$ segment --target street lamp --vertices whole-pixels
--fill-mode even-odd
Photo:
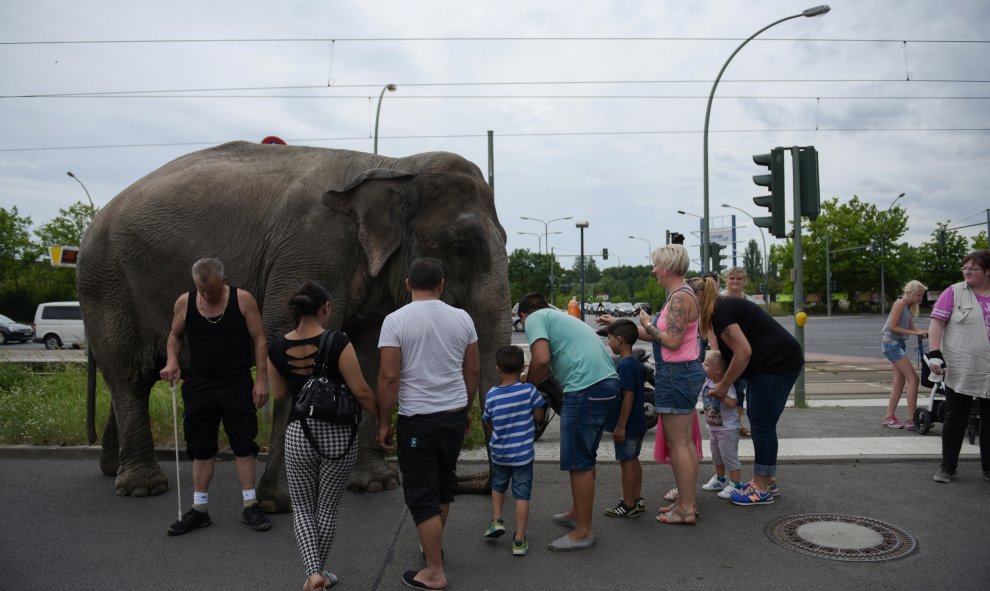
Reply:
[[[575,223],[576,227],[580,229],[580,260],[581,282],[580,318],[583,322],[585,319],[585,269],[584,246],[584,230],[589,227],[589,222],[585,220],[580,220]]]
[[[631,235],[627,238],[640,240],[645,241],[648,245],[648,252],[647,259],[652,261],[652,255],[653,251],[651,242],[648,239]]]
[[[740,44],[725,62],[715,79],[707,103],[703,137],[703,190],[704,216],[702,220],[702,271],[707,273],[708,267],[710,234],[709,219],[709,176],[708,153],[708,137],[711,107],[716,88],[726,68],[737,53],[750,41],[761,33],[772,27],[785,21],[800,17],[816,17],[829,12],[830,8],[827,4],[807,9],[798,14],[775,21],[759,30]]]
[[[699,218],[699,224],[701,231],[702,244],[700,250],[702,258],[701,264],[702,274],[706,273],[707,265],[707,261],[706,259],[708,250],[705,239],[707,235],[707,225],[706,218],[696,214],[682,210],[677,210],[678,214],[691,216]]]
[[[768,314],[770,310],[770,306],[768,294],[768,277],[769,255],[765,240],[765,235],[762,227],[756,226],[760,231],[761,237],[763,244],[764,259],[763,272],[763,281],[761,287],[761,292],[763,295]],[[724,203],[720,205],[724,208],[730,208],[738,211],[749,217],[754,223],[756,225],[754,217],[743,209]]]
[[[379,122],[381,106],[383,96],[386,91],[393,92],[397,90],[397,85],[389,83],[383,87],[378,100],[375,122],[374,137],[374,144],[373,153],[377,155],[378,153],[378,138]]]
[[[882,229],[881,238],[881,315],[885,314],[885,304],[886,300],[885,289],[885,246],[886,238],[885,229]],[[894,199],[884,214],[883,219],[884,227],[889,216],[889,212],[899,200],[906,195],[902,192]]]
[[[545,231],[544,234],[544,244],[547,252],[550,256],[549,262],[550,266],[549,272],[550,294],[550,298],[551,304],[554,300],[554,275],[555,259],[552,250],[549,246],[548,236],[549,236],[548,228],[549,224],[558,221],[568,220],[572,219],[572,216],[557,218],[549,220],[545,220],[523,216],[520,216],[520,219],[525,220],[537,221],[544,224]]]
[[[538,249],[537,254],[542,254],[542,242],[543,236],[537,233],[529,232],[524,232],[520,231],[516,234],[525,235],[530,235],[534,236],[538,238]],[[548,234],[559,234],[563,233],[558,231],[550,233]]]
[[[67,175],[75,180],[81,185],[84,190],[86,194],[92,210],[95,212],[95,207],[92,200],[87,188],[85,186],[71,171],[67,171]]]

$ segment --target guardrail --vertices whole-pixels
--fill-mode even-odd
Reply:
[[[36,349],[18,349],[11,346],[0,347],[0,362],[41,364],[52,363],[86,363],[87,359],[86,351],[82,349],[62,349],[58,350]]]

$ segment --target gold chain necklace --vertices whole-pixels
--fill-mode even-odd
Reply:
[[[207,322],[211,324],[218,324],[224,317],[229,300],[230,291],[229,287],[225,286],[225,293],[223,310],[216,320],[212,320],[205,312],[205,307],[199,301],[201,296],[197,295],[197,306],[200,313]]]

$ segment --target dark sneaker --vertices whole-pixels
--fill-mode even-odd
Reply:
[[[170,525],[167,529],[167,534],[171,536],[177,536],[186,534],[195,529],[208,526],[212,523],[208,513],[190,509],[183,515],[181,519]]]
[[[629,518],[637,517],[643,512],[645,504],[641,506],[638,500],[632,507],[625,506],[624,502],[621,498],[616,505],[606,510],[605,514],[610,517]]]
[[[943,468],[940,468],[937,473],[933,477],[933,481],[940,483],[950,483],[953,479],[956,471],[950,471]]]
[[[267,531],[271,529],[271,523],[258,504],[256,503],[243,509],[242,518],[242,522],[250,526],[255,531]]]

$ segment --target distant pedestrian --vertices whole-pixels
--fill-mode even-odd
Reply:
[[[933,477],[936,482],[947,483],[955,479],[959,456],[972,405],[977,403],[980,419],[980,459],[984,479],[990,482],[990,250],[984,249],[969,253],[963,260],[963,281],[943,290],[931,314],[930,333],[930,368],[935,375],[945,375],[946,413],[942,433],[942,460],[939,470]],[[944,360],[944,371],[938,362]]]
[[[406,288],[411,294],[411,302],[384,318],[379,340],[380,362],[378,385],[380,423],[378,433],[379,444],[390,448],[392,435],[390,418],[397,402],[399,407],[395,441],[405,500],[412,516],[427,564],[425,569],[404,571],[401,581],[409,587],[424,589],[442,589],[447,586],[442,553],[442,537],[456,486],[456,462],[471,421],[470,409],[477,393],[480,379],[477,334],[473,321],[465,311],[452,307],[440,299],[446,285],[441,261],[431,258],[420,258],[411,263],[406,280]]]
[[[711,453],[715,473],[707,483],[701,486],[704,491],[717,491],[720,498],[729,499],[733,490],[741,490],[745,487],[740,480],[740,471],[741,465],[738,457],[739,431],[739,416],[733,411],[737,404],[737,396],[734,386],[730,386],[724,394],[716,395],[712,392],[716,384],[722,381],[726,367],[720,352],[715,349],[707,352],[703,366],[707,377],[702,390],[702,398],[706,422],[708,428]]]
[[[612,517],[637,517],[645,510],[645,501],[641,495],[642,483],[642,468],[639,458],[646,429],[642,369],[640,363],[633,355],[632,348],[638,337],[638,329],[633,321],[626,319],[618,319],[607,327],[608,343],[613,353],[621,356],[616,366],[621,394],[620,402],[615,407],[604,429],[612,434],[616,460],[620,462],[623,495],[616,505],[606,510],[605,515]]]
[[[726,287],[721,294],[731,297],[740,297],[755,302],[754,298],[744,292],[746,278],[744,269],[740,267],[731,267],[725,272],[726,282]],[[745,413],[745,408],[747,381],[745,378],[740,378],[733,384],[738,398],[738,404],[736,407],[736,411],[740,419],[740,435],[744,437],[750,436],[750,432],[742,422],[742,418]]]
[[[515,503],[516,524],[512,545],[512,555],[523,556],[528,553],[527,531],[535,456],[534,441],[536,423],[543,421],[545,401],[534,386],[520,381],[520,375],[525,365],[524,351],[516,345],[501,347],[496,353],[496,368],[500,381],[498,385],[490,389],[485,397],[482,419],[487,442],[490,450],[493,516],[484,535],[490,539],[501,537],[506,531],[502,514],[505,495],[511,480],[512,494]]]
[[[903,428],[910,431],[916,430],[914,420],[920,379],[906,352],[906,336],[927,337],[927,332],[915,327],[914,320],[919,311],[919,306],[927,287],[917,280],[911,280],[904,286],[904,294],[895,301],[882,329],[882,347],[884,355],[893,365],[893,376],[891,393],[882,423],[883,427],[898,429]],[[902,424],[895,416],[897,407],[906,383],[908,388],[907,397],[907,420]]]
[[[554,522],[574,530],[553,541],[548,547],[555,551],[568,551],[594,548],[596,541],[592,528],[595,487],[595,473],[596,455],[606,421],[617,401],[619,388],[615,366],[608,352],[593,328],[579,319],[551,309],[545,295],[532,292],[521,297],[518,312],[524,325],[531,352],[531,361],[526,380],[537,385],[552,374],[561,384],[564,394],[560,425],[560,470],[569,472],[573,504],[568,511],[553,515]]]

